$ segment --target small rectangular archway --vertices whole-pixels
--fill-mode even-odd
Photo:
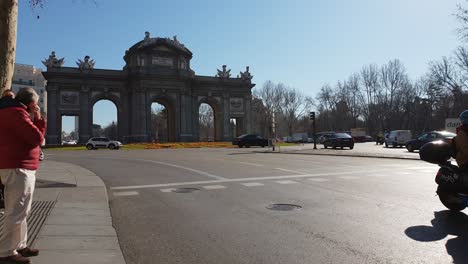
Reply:
[[[62,145],[65,144],[72,142],[79,142],[79,115],[72,115],[65,114],[61,115],[61,127],[60,142]]]

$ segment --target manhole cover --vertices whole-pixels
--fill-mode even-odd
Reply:
[[[266,208],[272,210],[283,211],[287,211],[298,210],[302,209],[302,206],[291,204],[271,204],[266,207]]]
[[[177,188],[173,190],[173,192],[178,193],[189,193],[197,191],[199,191],[199,189],[197,188]]]

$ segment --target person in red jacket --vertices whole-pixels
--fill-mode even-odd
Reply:
[[[23,88],[17,93],[16,98],[6,97],[0,99],[0,178],[5,187],[5,208],[3,232],[0,238],[0,263],[30,263],[29,257],[39,255],[39,250],[27,247],[27,226],[26,219],[31,209],[32,200],[39,161],[40,145],[43,141],[46,126],[45,121],[41,116],[38,104],[39,96],[32,88]]]
[[[0,181],[0,210],[3,209],[4,209],[4,186],[1,181],[1,178]],[[5,89],[2,93],[1,99],[7,97],[14,98],[14,92],[10,89]],[[0,214],[3,214],[3,211],[1,211]]]

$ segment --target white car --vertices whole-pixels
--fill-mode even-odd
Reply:
[[[94,137],[90,139],[89,139],[87,143],[86,142],[86,147],[89,151],[90,150],[101,148],[118,149],[124,145],[121,142],[108,139],[109,138],[101,137]]]
[[[68,141],[64,141],[63,140],[62,145],[77,145],[77,141],[75,140],[66,140]]]

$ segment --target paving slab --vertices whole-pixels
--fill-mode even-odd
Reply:
[[[119,264],[124,264],[125,262],[120,251],[121,250],[102,250],[98,251],[94,250],[70,250],[54,251],[42,250],[39,256],[33,258],[33,264],[42,263],[46,263],[50,264],[55,263],[78,264]]]
[[[108,225],[112,221],[111,217],[105,216],[86,216],[80,217],[68,215],[59,215],[55,214],[53,215],[49,215],[44,224],[57,225]]]
[[[104,208],[97,209],[93,208],[81,208],[78,210],[75,208],[59,208],[57,207],[53,209],[52,210],[50,214],[51,215],[74,216],[105,216],[109,217],[111,216],[109,210],[108,210]]]
[[[72,235],[70,236],[41,236],[37,238],[35,245],[38,248],[42,250],[56,251],[65,250],[97,250],[95,251],[104,250],[112,250],[120,247],[116,237],[90,236],[78,236]]]
[[[87,225],[51,225],[45,224],[43,227],[41,234],[43,236],[98,236],[115,237],[115,231],[112,227],[108,226],[103,226],[95,225],[97,226]]]
[[[76,165],[46,160],[42,163],[37,175],[38,183],[34,196],[34,200],[45,201],[56,201],[54,208],[52,209],[32,246],[40,249],[40,255],[32,260],[36,264],[64,263],[71,264],[78,263],[109,264],[121,264],[125,262],[118,240],[116,232],[112,225],[112,221],[106,187],[101,179],[92,172]]]

